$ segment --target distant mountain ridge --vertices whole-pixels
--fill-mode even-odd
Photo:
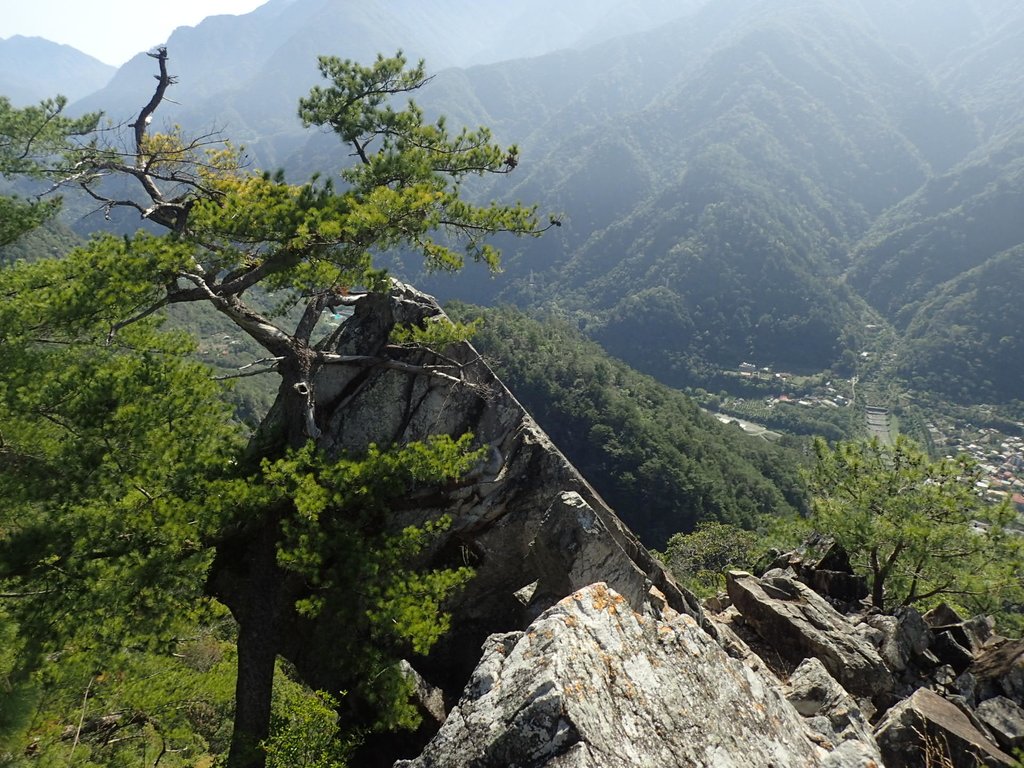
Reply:
[[[105,86],[114,75],[116,69],[70,46],[58,44],[42,38],[16,35],[6,39],[0,39],[0,95],[7,96],[15,106],[24,106],[60,94],[71,100],[76,100]]]
[[[529,149],[544,148],[540,158],[528,154],[514,196],[539,200],[567,212],[571,226],[558,244],[526,244],[509,264],[501,298],[556,303],[576,315],[592,335],[629,362],[672,383],[686,383],[703,360],[728,367],[746,359],[801,369],[826,368],[835,361],[848,330],[863,324],[864,305],[839,279],[849,252],[877,215],[913,192],[939,169],[948,168],[978,145],[972,119],[907,61],[883,47],[869,31],[869,19],[839,6],[794,2],[770,4],[738,1],[709,4],[685,18],[646,33],[563,56],[562,70],[582,77],[575,88],[542,76],[544,60],[517,63],[519,82],[505,84],[508,93],[526,93],[543,107],[530,111],[524,103],[488,112],[482,118]],[[445,93],[446,106],[491,92],[508,64],[461,73],[467,97]],[[496,300],[499,284],[469,279],[466,294]],[[570,93],[564,104],[542,94]]]
[[[427,4],[410,0],[391,0],[385,3],[352,4],[328,0],[282,0],[269,2],[245,16],[211,16],[195,27],[179,27],[167,41],[174,69],[183,84],[189,83],[189,97],[163,111],[165,120],[195,125],[216,116],[216,125],[227,126],[233,137],[244,139],[265,165],[283,164],[288,152],[297,148],[303,134],[295,117],[296,101],[317,81],[316,55],[335,55],[362,61],[401,50],[413,61],[424,57],[432,73],[449,68],[545,54],[554,50],[588,44],[633,29],[645,29],[681,15],[704,0],[642,0],[626,8],[614,0],[569,0],[556,5],[540,0],[507,3],[496,0],[441,0]],[[137,112],[139,95],[148,91],[152,73],[150,60],[140,53],[124,65],[107,87],[76,104],[79,112],[101,108],[119,118]]]
[[[971,378],[951,387],[962,400],[1021,398],[1008,381],[1024,379],[1024,334],[1001,334],[999,355],[971,353],[986,346],[993,310],[961,298],[992,295],[980,283],[1006,276],[1024,240],[1020,211],[1024,137],[1024,8],[1010,0],[949,0],[940,6],[927,1],[716,0],[564,3],[441,0],[428,6],[408,0],[358,5],[327,0],[274,0],[244,17],[220,16],[175,32],[169,41],[172,68],[181,80],[157,120],[199,131],[218,129],[248,148],[257,167],[285,167],[296,180],[352,162],[333,137],[302,130],[295,115],[297,98],[316,82],[315,54],[324,53],[363,60],[400,48],[438,74],[417,99],[430,114],[448,114],[451,124],[490,125],[500,140],[519,143],[523,160],[515,175],[470,188],[474,194],[534,201],[563,215],[563,228],[540,241],[505,243],[505,276],[495,281],[478,269],[440,280],[395,267],[435,294],[482,303],[504,300],[560,310],[612,352],[670,384],[699,384],[707,370],[749,361],[803,371],[829,369],[848,376],[865,327],[885,319],[906,333],[899,366],[922,381],[966,359]],[[76,109],[104,108],[114,119],[131,119],[152,88],[152,61],[141,54],[123,67],[105,88],[77,102]],[[963,331],[945,335],[939,318],[954,318]]]

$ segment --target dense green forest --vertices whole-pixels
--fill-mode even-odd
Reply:
[[[918,389],[937,392],[958,402],[1003,402],[1020,399],[1022,343],[1016,330],[1019,326],[1021,244],[1024,234],[1020,212],[1024,206],[1024,137],[1014,136],[995,142],[990,151],[925,184],[922,189],[879,219],[853,256],[849,281],[906,333],[900,370]]]
[[[736,426],[724,425],[700,409],[693,400],[610,357],[565,320],[551,315],[536,320],[509,306],[487,310],[456,304],[447,309],[459,321],[483,318],[483,328],[474,335],[474,343],[510,389],[568,457],[648,547],[661,548],[673,533],[691,530],[699,521],[714,520],[750,529],[763,515],[783,515],[807,511],[806,494],[798,470],[801,452],[746,435]]]
[[[668,384],[717,389],[718,373],[746,361],[804,374],[829,369],[855,374],[849,358],[865,348],[864,325],[888,322],[897,330],[904,383],[943,384],[942,394],[965,404],[1014,400],[1021,356],[1011,334],[1000,334],[1001,353],[975,353],[992,335],[984,306],[965,312],[957,278],[1019,245],[1021,8],[1011,3],[952,0],[938,11],[917,3],[734,0],[680,3],[646,0],[625,11],[611,3],[543,10],[533,1],[510,9],[492,4],[488,24],[452,0],[425,11],[406,3],[390,8],[349,9],[300,0],[270,4],[240,19],[219,19],[175,33],[176,65],[193,98],[168,108],[167,120],[198,129],[225,122],[261,167],[284,166],[295,179],[351,162],[324,133],[304,133],[290,115],[313,68],[304,53],[314,44],[355,57],[400,46],[440,71],[418,98],[427,115],[490,126],[501,139],[519,143],[523,170],[510,185],[468,178],[465,191],[476,199],[535,200],[561,216],[562,230],[538,242],[504,241],[503,279],[470,268],[451,280],[421,272],[415,259],[396,251],[388,262],[398,273],[443,298],[565,311],[608,351]],[[80,103],[81,109],[103,106],[117,119],[126,116],[149,78],[143,57],[123,68],[109,85]],[[76,224],[83,232],[103,225],[94,214]],[[961,331],[945,334],[945,318],[954,314]]]
[[[958,276],[936,289],[922,304],[907,327],[908,344],[901,358],[901,373],[918,390],[934,392],[959,402],[979,400],[993,402],[1022,399],[1021,381],[1024,374],[1019,362],[1023,353],[1020,328],[1024,327],[1024,308],[1020,288],[1024,283],[1024,248],[1018,246],[1000,253],[979,266]]]

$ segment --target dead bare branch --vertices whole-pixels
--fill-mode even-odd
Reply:
[[[279,371],[279,364],[286,359],[282,356],[270,357],[257,360],[237,368],[235,373],[215,376],[214,380],[221,381],[254,376],[277,372]],[[273,363],[271,365],[260,368],[255,367],[267,364],[265,363]]]
[[[159,75],[155,76],[159,83],[149,102],[142,108],[136,121],[128,127],[134,127],[137,156],[141,157],[147,127],[152,120],[152,115],[163,100],[166,89],[178,80],[169,75],[167,69],[167,47],[160,46],[155,53],[146,54],[158,61],[159,69]]]

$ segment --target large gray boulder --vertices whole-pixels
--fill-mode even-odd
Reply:
[[[978,718],[995,738],[998,744],[1006,751],[1012,752],[1024,749],[1024,709],[1014,702],[1002,696],[997,696],[982,702],[977,706],[975,713]]]
[[[856,701],[828,672],[818,659],[812,658],[805,660],[795,669],[786,682],[786,697],[796,710],[808,720],[808,725],[818,733],[828,744],[837,745],[848,740],[858,741],[865,745],[874,745],[872,729]]]
[[[567,491],[558,495],[549,507],[531,544],[528,558],[530,569],[538,575],[538,581],[528,603],[537,613],[574,591],[593,583],[598,577],[626,599],[635,610],[641,610],[650,598],[651,581],[625,553],[608,531],[597,512],[577,491]]]
[[[932,632],[919,613],[913,607],[901,607],[895,615],[883,614],[873,614],[865,617],[864,624],[879,631],[880,635],[878,650],[883,660],[892,672],[897,673],[906,672],[911,665],[922,660],[933,642]]]
[[[849,692],[857,696],[872,698],[891,692],[894,686],[892,675],[871,643],[854,633],[852,625],[824,599],[803,583],[783,575],[767,576],[761,579],[742,571],[732,571],[727,574],[727,589],[730,599],[743,618],[769,646],[796,663],[808,657],[818,658],[830,674]]]
[[[984,731],[984,727],[971,712],[927,689],[920,689],[911,696],[890,709],[875,728],[876,739],[888,768],[917,768],[928,765],[939,765],[951,768],[979,768],[979,766],[1010,767],[1018,765],[1015,760],[996,746]]]
[[[369,443],[384,446],[420,441],[438,433],[459,436],[469,432],[487,455],[477,468],[457,484],[406,498],[391,514],[388,522],[397,529],[447,516],[452,523],[421,556],[422,567],[473,566],[476,575],[449,609],[454,630],[440,640],[427,658],[410,660],[426,681],[443,690],[449,706],[458,696],[475,665],[484,639],[491,634],[525,629],[538,614],[575,589],[597,581],[610,581],[639,608],[652,585],[669,605],[704,622],[698,601],[678,586],[552,442],[467,341],[432,350],[390,340],[394,326],[423,326],[445,318],[435,299],[398,282],[389,294],[371,294],[354,301],[353,315],[323,340],[320,346],[338,361],[322,369],[311,383],[309,421],[319,446],[330,455],[364,451]],[[345,688],[344,680],[323,679],[319,659],[325,649],[313,646],[297,631],[288,654],[310,684],[327,689]]]
[[[752,766],[862,768],[879,764],[873,744],[850,739],[834,749],[826,748],[782,695],[776,682],[728,655],[691,617],[666,607],[660,615],[652,608],[637,612],[624,597],[601,582],[579,590],[544,612],[526,631],[495,635],[486,640],[484,654],[456,708],[418,759],[396,763],[396,768],[507,768],[511,766],[619,768],[705,766],[748,768]]]

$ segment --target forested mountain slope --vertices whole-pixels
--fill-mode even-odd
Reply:
[[[902,363],[903,370],[920,384],[964,402],[1020,400],[1020,383],[1024,374],[1024,341],[1016,331],[1021,284],[1019,276],[1024,230],[1024,134],[1020,120],[1024,112],[1024,10],[1008,4],[999,15],[992,7],[978,8],[968,42],[954,49],[935,71],[936,82],[969,110],[979,133],[979,144],[965,159],[947,172],[930,178],[918,191],[882,215],[857,246],[851,260],[849,284],[907,334]]]
[[[690,398],[643,375],[612,358],[560,318],[549,316],[538,321],[509,306],[486,310],[456,303],[446,309],[457,320],[484,319],[483,327],[474,338],[474,345],[570,460],[594,486],[648,547],[662,548],[672,533],[691,530],[698,521],[715,520],[752,528],[760,516],[806,511],[807,496],[797,469],[800,453],[743,433],[736,425],[723,425],[700,409]]]
[[[935,392],[954,400],[996,402],[1022,398],[1022,382],[1024,378],[1024,303],[1021,299],[1021,288],[1024,284],[1024,246],[1018,245],[986,260],[982,265],[961,274],[936,289],[920,305],[906,329],[908,342],[901,360],[902,372],[918,389]]]
[[[590,333],[615,354],[672,383],[691,381],[704,365],[733,366],[744,360],[798,369],[822,369],[834,363],[860,323],[861,303],[838,279],[851,248],[879,213],[911,194],[932,175],[951,166],[977,145],[972,117],[933,86],[921,71],[873,36],[869,18],[833,4],[734,2],[710,4],[690,17],[645,34],[560,57],[562,79],[544,80],[539,73],[555,64],[537,61],[460,72],[467,99],[445,92],[440,103],[480,103],[487,121],[509,135],[523,135],[526,175],[514,193],[567,212],[567,230],[560,243],[541,242],[511,258],[502,283],[467,280],[459,295],[555,304],[574,312]],[[491,107],[495,93],[528,93],[532,109],[512,96]]]
[[[802,0],[726,0],[677,4],[651,0],[624,9],[613,3],[488,4],[486,14],[460,0],[422,6],[407,1],[359,6],[317,0],[275,0],[244,17],[215,17],[170,39],[178,105],[160,118],[198,132],[218,128],[247,147],[257,167],[285,166],[295,179],[351,163],[328,138],[302,129],[295,115],[295,97],[315,81],[314,54],[322,52],[362,59],[402,46],[411,56],[424,56],[437,77],[419,99],[428,114],[447,114],[453,123],[488,124],[499,140],[519,143],[521,166],[513,177],[466,187],[481,198],[532,200],[561,217],[561,229],[538,242],[508,244],[501,279],[470,269],[453,282],[411,272],[397,253],[394,271],[444,297],[559,308],[614,354],[672,384],[703,384],[714,370],[748,362],[801,372],[833,368],[849,376],[841,361],[862,349],[863,328],[881,315],[907,334],[902,367],[925,382],[945,368],[932,353],[947,344],[943,319],[957,314],[964,332],[949,337],[985,347],[984,312],[949,309],[964,275],[1024,243],[1021,210],[1024,8],[1008,0],[822,2]],[[126,65],[108,87],[80,102],[80,108],[104,106],[116,119],[132,117],[151,85],[143,56]],[[956,398],[1005,400],[1018,396],[987,368],[995,358],[1023,359],[1012,335],[1000,354],[971,355],[973,374],[955,387]],[[103,226],[94,215],[79,223],[80,231]],[[973,274],[972,282],[1000,272],[994,268]],[[953,359],[969,354],[954,341]]]

